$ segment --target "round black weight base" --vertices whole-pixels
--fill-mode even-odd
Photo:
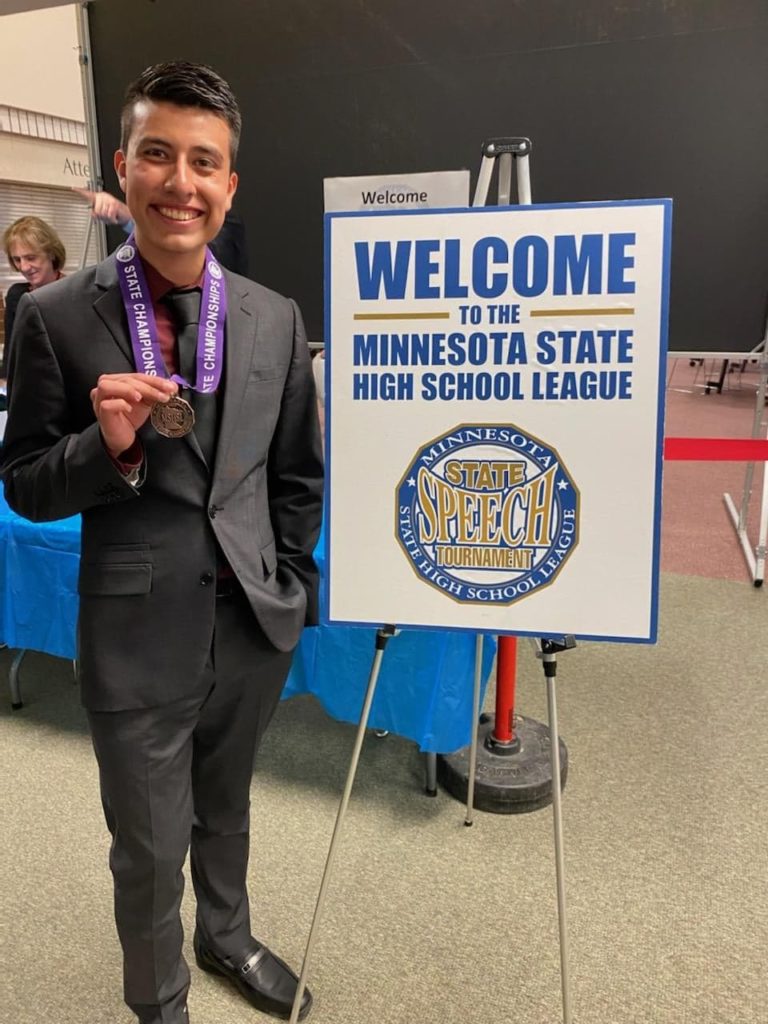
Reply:
[[[486,738],[494,728],[494,716],[483,715],[478,726],[478,747],[475,783],[474,806],[478,810],[505,814],[526,813],[548,806],[552,801],[552,776],[550,756],[550,729],[538,721],[519,716],[515,720],[515,733],[521,740],[519,753],[513,754],[496,754],[486,746]],[[437,756],[437,778],[444,788],[459,801],[466,802],[468,793],[469,766],[471,747],[467,746],[455,753]],[[561,738],[559,742],[561,777],[561,788],[565,786],[567,775],[567,749]]]

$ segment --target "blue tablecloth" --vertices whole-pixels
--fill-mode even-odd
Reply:
[[[80,546],[80,517],[44,524],[33,524],[14,515],[0,495],[0,639],[10,647],[36,650],[70,659],[76,658],[77,580]],[[389,642],[383,660],[370,720],[372,728],[385,729],[415,741],[425,751],[450,752],[469,743],[475,649],[475,635],[466,632],[405,630]],[[284,697],[312,692],[331,716],[344,721],[358,722],[373,657],[375,629],[320,625],[304,630],[286,686]],[[484,649],[484,679],[489,671],[496,644],[487,638]]]

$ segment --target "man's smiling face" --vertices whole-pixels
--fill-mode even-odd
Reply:
[[[237,175],[231,171],[230,146],[230,128],[223,118],[208,110],[143,99],[135,104],[127,149],[115,153],[115,168],[135,225],[136,238],[140,251],[151,264],[160,266],[174,253],[190,258],[202,258],[205,245],[216,236],[231,205],[237,184]]]

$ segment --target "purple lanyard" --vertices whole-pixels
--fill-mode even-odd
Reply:
[[[151,375],[168,377],[159,343],[152,301],[141,258],[132,235],[114,254],[123,302],[127,316],[136,370]],[[223,271],[210,250],[206,246],[196,359],[196,379],[194,387],[178,374],[171,375],[170,379],[181,386],[205,393],[215,392],[220,380],[223,366],[224,334],[227,306]]]

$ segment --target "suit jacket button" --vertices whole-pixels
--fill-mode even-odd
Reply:
[[[208,513],[211,519],[215,518],[218,508],[216,505],[212,504],[209,506]]]
[[[205,572],[200,575],[199,581],[201,586],[210,586],[214,581],[214,574],[210,572]]]

